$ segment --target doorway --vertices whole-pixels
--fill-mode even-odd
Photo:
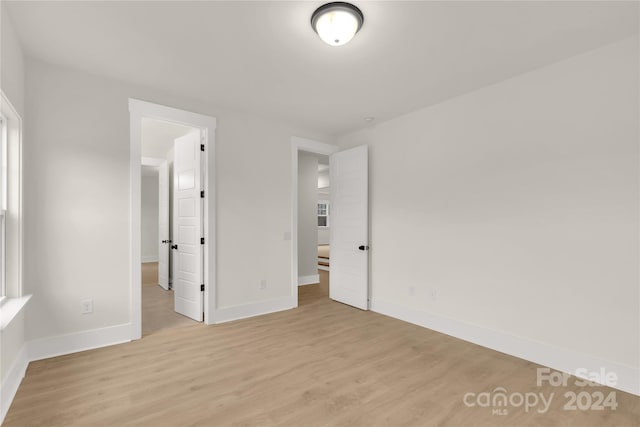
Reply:
[[[292,141],[292,279],[292,294],[294,301],[299,302],[299,286],[304,286],[308,283],[320,283],[320,275],[324,276],[326,272],[318,268],[318,241],[310,243],[310,238],[305,239],[302,221],[307,221],[300,212],[300,199],[306,196],[299,186],[305,185],[308,193],[314,192],[313,197],[318,197],[319,164],[319,156],[329,156],[329,200],[324,203],[319,199],[315,199],[305,206],[314,211],[311,224],[329,224],[329,273],[326,278],[330,299],[368,311],[370,293],[368,279],[369,275],[368,158],[368,147],[364,145],[341,151],[336,146],[293,136]],[[303,161],[310,164],[305,167],[310,171],[315,169],[316,177],[306,178],[300,175]],[[313,259],[303,253],[315,251]],[[314,268],[318,275],[314,277],[311,272]],[[302,255],[306,260],[301,262]],[[303,266],[302,262],[310,262]]]
[[[178,326],[195,325],[196,321],[184,315],[176,309],[176,297],[173,285],[173,266],[176,261],[174,251],[170,250],[174,229],[172,222],[175,205],[173,201],[175,181],[173,177],[176,144],[185,136],[200,131],[196,128],[144,117],[142,121],[141,160],[142,169],[141,184],[141,238],[142,302],[142,336]],[[197,320],[202,320],[201,312]]]
[[[333,145],[298,137],[292,137],[292,178],[292,239],[292,296],[297,306],[305,303],[309,300],[313,301],[323,297],[324,290],[322,288],[324,283],[320,284],[320,272],[316,267],[314,273],[315,277],[304,277],[311,273],[300,270],[300,255],[301,249],[299,244],[304,238],[300,238],[299,214],[300,204],[299,198],[300,194],[300,159],[307,156],[311,158],[315,156],[328,156],[338,151],[338,147]],[[306,187],[310,187],[312,192],[317,190],[317,159],[316,161],[316,178],[311,177]],[[305,288],[302,292],[302,301],[299,291],[299,287],[305,286],[305,282],[312,284],[315,288]],[[327,295],[330,284],[330,278],[328,274],[323,274],[323,279],[326,279],[326,288]],[[317,245],[317,241],[309,245],[304,251],[313,251]],[[309,208],[313,214],[313,204]],[[316,253],[316,266],[317,264],[317,248]],[[321,286],[314,286],[314,282]]]
[[[330,259],[330,242],[329,238],[330,224],[330,195],[329,156],[300,150],[298,154],[298,291],[298,306],[307,305],[329,299]]]
[[[146,276],[152,275],[153,291],[171,292],[173,310],[207,324],[213,323],[215,316],[215,175],[208,170],[208,164],[214,165],[216,119],[212,117],[134,99],[129,99],[131,139],[130,165],[131,181],[131,230],[130,237],[131,305],[130,309],[132,324],[131,339],[142,338],[142,283],[143,261],[147,261]],[[155,256],[143,253],[142,183],[143,162],[151,162],[150,166],[166,176],[165,183],[174,175],[176,182],[172,198],[167,193],[164,204],[174,199],[173,213],[169,219],[169,212],[163,217],[158,212],[157,265],[153,265]],[[144,136],[164,127],[166,144],[144,144]],[[168,133],[167,127],[183,135]],[[171,158],[173,173],[169,174],[169,165]],[[162,203],[159,188],[158,205]],[[158,186],[164,181],[158,176]]]

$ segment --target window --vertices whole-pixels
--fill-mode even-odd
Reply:
[[[0,115],[0,297],[6,296],[6,265],[5,261],[6,237],[6,224],[7,202],[7,139],[8,135],[6,118]]]
[[[320,227],[329,227],[329,202],[325,200],[320,200],[317,205],[318,207],[317,211],[318,225]]]
[[[30,299],[31,295],[23,295],[21,270],[22,262],[22,253],[21,249],[22,235],[21,186],[21,165],[22,119],[0,89],[0,310],[2,314],[0,321],[0,333],[5,330]]]

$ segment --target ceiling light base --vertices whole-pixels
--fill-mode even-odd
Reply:
[[[340,46],[349,42],[361,28],[364,22],[364,16],[362,12],[358,7],[346,2],[332,2],[324,5],[315,10],[311,18],[311,26],[324,42],[332,46]]]

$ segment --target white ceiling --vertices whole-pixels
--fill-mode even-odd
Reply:
[[[638,2],[609,2],[437,1],[387,2],[354,1],[365,15],[364,27],[351,43],[341,47],[331,47],[321,42],[309,25],[310,15],[323,1],[250,1],[72,2],[4,2],[7,6],[27,55],[49,62],[167,91],[219,105],[289,122],[328,134],[339,134],[366,126],[363,117],[374,116],[377,122],[412,111],[638,33]]]

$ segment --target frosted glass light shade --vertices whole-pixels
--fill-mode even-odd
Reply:
[[[311,23],[312,27],[323,41],[332,46],[338,46],[346,44],[352,39],[362,26],[364,19],[362,12],[356,6],[343,2],[334,2],[323,5],[312,14]]]

